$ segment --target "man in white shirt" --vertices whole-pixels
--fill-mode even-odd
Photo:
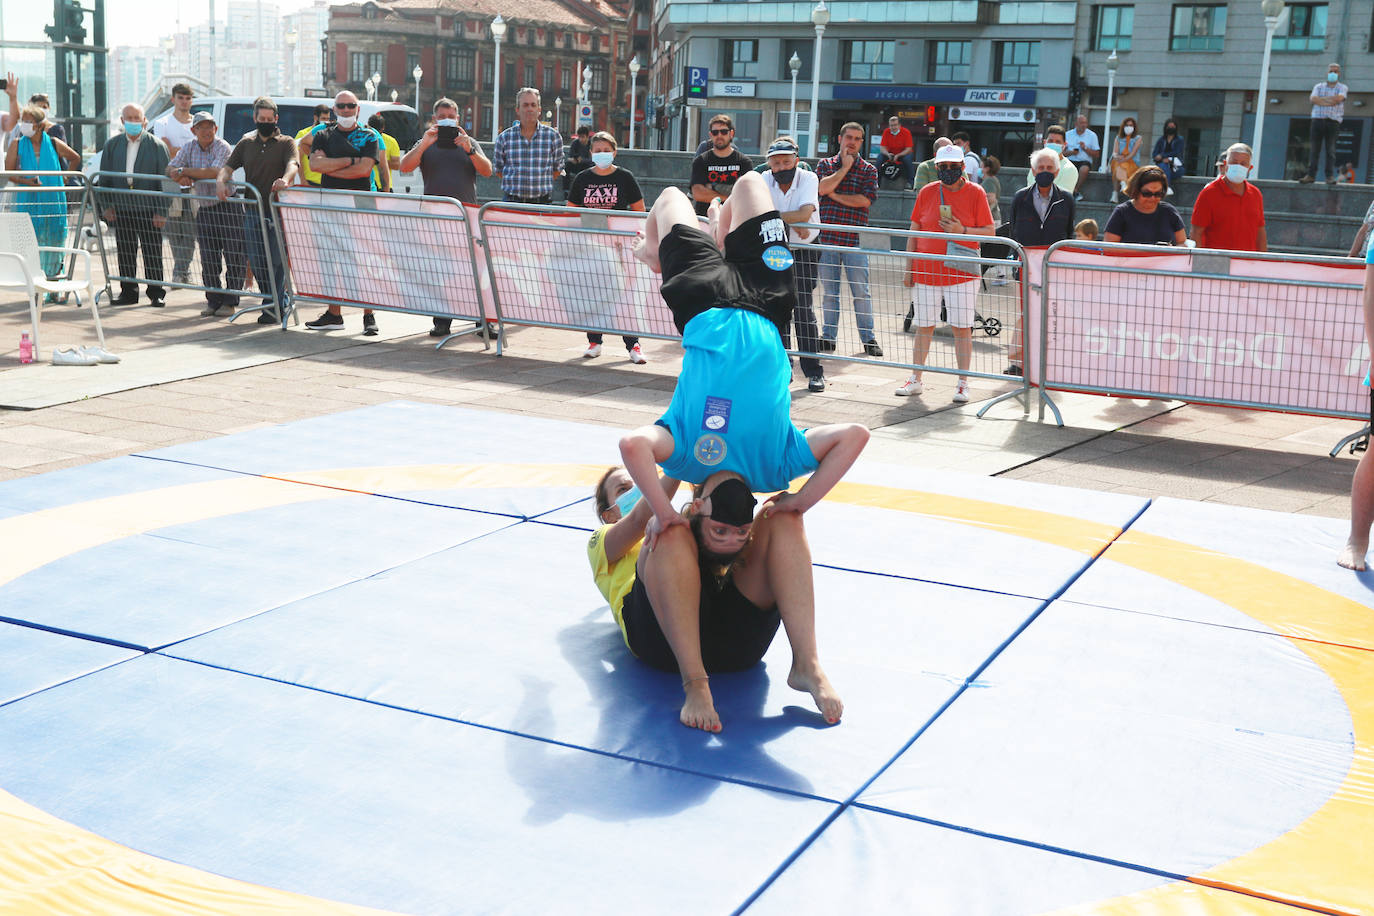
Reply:
[[[189,268],[195,253],[196,231],[193,208],[188,200],[173,199],[170,203],[164,231],[173,253],[173,283],[190,283]],[[173,86],[171,92],[173,108],[152,123],[152,133],[167,145],[169,157],[175,157],[181,148],[196,141],[191,129],[193,92],[188,84],[178,83]],[[177,185],[169,185],[169,190],[175,190]]]
[[[762,174],[773,204],[788,227],[789,243],[794,246],[814,240],[817,230],[799,228],[797,224],[818,222],[819,205],[819,180],[813,171],[799,167],[798,146],[790,136],[781,136],[773,141],[766,152],[767,168]],[[817,353],[819,335],[812,305],[812,293],[817,281],[818,252],[813,249],[792,247],[796,283],[796,303],[793,314],[799,350]],[[823,391],[826,385],[820,359],[805,356],[800,358],[801,367],[808,380],[808,389],[814,392]],[[790,349],[789,335],[784,334],[784,346]]]
[[[1083,200],[1081,192],[1082,186],[1101,154],[1101,148],[1097,135],[1088,126],[1088,121],[1085,115],[1079,114],[1075,122],[1075,129],[1067,132],[1065,155],[1071,161],[1078,171],[1078,177],[1074,191],[1075,199],[1079,201]]]

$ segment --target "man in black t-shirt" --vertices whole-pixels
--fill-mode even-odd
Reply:
[[[691,178],[691,193],[698,216],[706,216],[710,202],[717,197],[727,198],[733,186],[738,179],[753,168],[752,160],[733,147],[734,129],[732,119],[727,115],[719,114],[712,117],[708,126],[712,148],[693,159]]]
[[[570,192],[572,179],[579,173],[591,167],[590,150],[590,142],[591,130],[587,125],[580,125],[569,145],[565,159],[563,182],[565,199]]]

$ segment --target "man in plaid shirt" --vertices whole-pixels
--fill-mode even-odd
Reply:
[[[553,181],[562,174],[564,163],[564,149],[561,135],[550,127],[540,124],[541,98],[538,90],[526,87],[517,92],[517,113],[519,123],[501,132],[497,138],[492,162],[494,172],[500,177],[504,201],[543,204],[552,204]]]
[[[1312,183],[1316,179],[1319,152],[1324,145],[1325,159],[1325,177],[1328,184],[1336,184],[1335,141],[1344,113],[1344,104],[1348,91],[1347,86],[1339,81],[1341,68],[1338,63],[1330,63],[1325,83],[1316,83],[1310,97],[1313,106],[1311,110],[1310,139],[1311,151],[1307,173],[1300,179],[1300,183]]]
[[[876,167],[860,155],[866,132],[861,125],[850,121],[841,128],[839,139],[839,153],[832,158],[820,160],[815,170],[819,183],[820,205],[820,222],[827,225],[868,226],[869,209],[877,196],[878,173]],[[876,341],[870,293],[867,256],[859,252],[846,253],[826,251],[821,253],[818,266],[819,279],[823,287],[823,324],[818,349],[827,352],[834,351],[839,313],[839,287],[841,268],[847,273],[858,330],[867,355],[882,358],[883,352]],[[818,244],[858,248],[859,234],[824,230],[819,233]]]
[[[246,257],[242,235],[243,211],[233,203],[219,201],[216,196],[216,177],[231,155],[232,147],[217,135],[217,124],[211,112],[203,111],[194,115],[190,130],[194,140],[181,146],[169,164],[167,175],[184,187],[192,187],[198,212],[194,224],[200,251],[202,285],[211,288],[219,287],[221,260],[225,268],[225,289],[242,289],[246,278]],[[237,309],[240,297],[227,293],[207,291],[202,316],[213,317],[220,308]],[[192,207],[192,201],[185,201],[185,207]]]

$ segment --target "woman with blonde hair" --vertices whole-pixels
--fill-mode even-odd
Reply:
[[[1111,199],[1114,204],[1118,201],[1118,191],[1125,192],[1130,179],[1139,167],[1138,160],[1142,142],[1137,129],[1136,120],[1132,117],[1128,116],[1123,119],[1118,132],[1110,162],[1111,173],[1115,183]]]
[[[58,172],[63,170],[63,159],[69,169],[75,171],[80,169],[80,156],[63,141],[49,135],[47,129],[51,126],[42,107],[32,103],[20,110],[19,135],[9,146],[5,158],[5,170],[11,172]],[[34,175],[30,177],[14,177],[10,179],[14,184],[56,189],[49,191],[24,191],[17,194],[16,209],[30,215],[39,247],[63,247],[67,232],[67,199],[62,175]],[[47,277],[56,278],[62,274],[64,257],[61,252],[41,251],[40,264]]]

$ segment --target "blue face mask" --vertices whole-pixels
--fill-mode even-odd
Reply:
[[[1044,147],[1058,153],[1062,153],[1063,145],[1059,143],[1051,142],[1045,142]]]
[[[131,137],[137,137],[143,132],[143,124],[140,122],[124,122],[124,129],[127,135]]]
[[[637,486],[633,486],[616,499],[616,506],[620,513],[621,518],[626,517],[633,509],[640,499],[642,494]]]
[[[1340,75],[1334,72],[1333,72],[1329,72],[1326,76],[1328,83],[1336,83]]]
[[[596,152],[591,154],[592,160],[596,168],[606,168],[610,166],[614,159],[614,154],[610,152]]]

